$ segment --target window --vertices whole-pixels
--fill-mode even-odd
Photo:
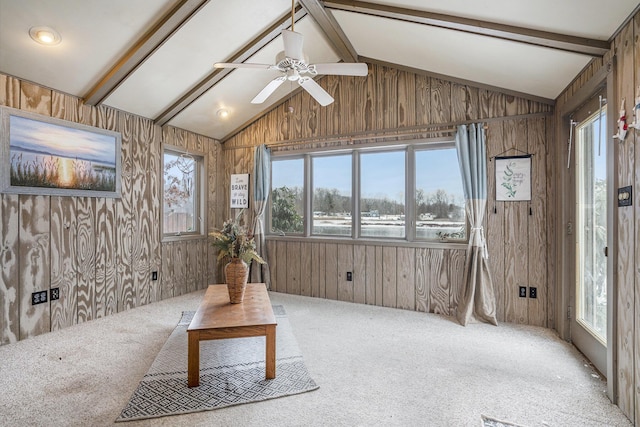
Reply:
[[[312,234],[352,236],[352,157],[350,153],[346,155],[320,156],[312,158],[312,174],[313,190],[312,207],[313,217]]]
[[[385,237],[404,238],[406,226],[405,213],[406,165],[406,150],[385,152],[365,153],[360,155],[360,223],[361,237]]]
[[[456,148],[445,148],[443,149],[423,149],[415,151],[415,176],[416,180],[415,193],[416,227],[416,238],[429,240],[442,238],[453,239],[465,239],[466,233],[465,201]]]
[[[197,234],[201,234],[201,220],[203,216],[201,212],[201,180],[204,161],[202,157],[168,148],[165,148],[163,162],[163,192],[164,196],[163,211],[163,235],[168,236],[175,236]]]
[[[272,156],[271,234],[293,234],[305,236],[330,236],[361,239],[390,239],[412,241],[466,241],[467,225],[461,174],[453,141],[438,141],[407,146],[367,147],[331,152],[318,152],[290,157],[285,154]]]
[[[304,199],[303,195],[304,185],[304,158],[291,159],[273,160],[272,165],[271,213],[271,224],[270,231],[277,234],[290,233],[302,233],[304,230]]]

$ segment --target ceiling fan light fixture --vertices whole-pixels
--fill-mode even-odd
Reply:
[[[62,39],[59,33],[55,30],[49,27],[43,26],[39,26],[35,27],[31,27],[29,31],[30,37],[36,42],[43,45],[52,46],[56,45],[60,43]]]

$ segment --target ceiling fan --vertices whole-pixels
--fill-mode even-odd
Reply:
[[[283,73],[270,82],[252,99],[251,103],[259,104],[265,101],[282,84],[286,81],[296,82],[318,102],[323,106],[329,105],[334,101],[333,97],[322,88],[312,77],[318,75],[333,75],[366,76],[368,72],[367,63],[331,63],[309,64],[308,59],[303,51],[303,35],[294,31],[293,4],[292,5],[292,21],[291,30],[281,30],[285,49],[276,56],[275,65],[267,64],[243,63],[215,63],[213,68],[251,68],[273,70]]]

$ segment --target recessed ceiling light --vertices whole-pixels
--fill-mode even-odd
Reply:
[[[229,114],[228,110],[223,108],[224,109],[220,109],[217,111],[217,115],[222,118],[226,118]]]
[[[61,37],[59,33],[55,30],[49,27],[41,26],[30,28],[29,33],[33,40],[40,44],[51,46],[59,44],[61,41]]]

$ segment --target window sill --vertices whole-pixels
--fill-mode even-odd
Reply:
[[[366,239],[368,238],[353,239],[348,237],[314,236],[307,237],[299,235],[287,235],[283,236],[277,235],[266,235],[266,241],[288,241],[297,242],[320,243],[341,244],[363,246],[376,246],[399,247],[424,248],[439,249],[466,249],[469,243],[458,241],[454,242],[450,241],[414,241],[383,239]]]
[[[180,241],[199,240],[205,240],[209,236],[202,234],[184,234],[180,235],[163,235],[160,243],[164,243]]]

